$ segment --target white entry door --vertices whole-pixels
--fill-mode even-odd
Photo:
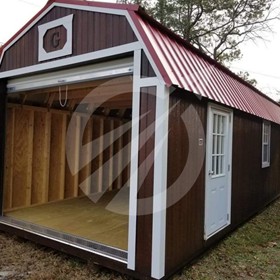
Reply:
[[[206,162],[205,207],[205,239],[207,239],[215,234],[230,224],[231,214],[231,168],[232,146],[232,111],[213,105],[209,105],[208,108],[207,144],[206,149]]]

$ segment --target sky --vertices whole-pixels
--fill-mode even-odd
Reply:
[[[248,71],[251,77],[256,79],[258,83],[257,87],[264,93],[275,100],[280,100],[280,73],[279,69],[280,59],[280,21],[273,23],[273,29],[274,33],[266,36],[266,41],[259,40],[256,42],[248,42],[242,45],[241,49],[243,56],[242,60],[233,62],[230,68],[233,72]],[[0,43],[4,43],[11,37],[30,19],[47,3],[47,0],[15,0],[3,1],[0,2]],[[275,0],[274,5],[280,9],[280,0]],[[113,0],[109,1],[104,0],[104,2],[114,2]]]

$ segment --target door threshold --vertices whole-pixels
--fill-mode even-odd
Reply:
[[[9,217],[5,217],[1,216],[0,219],[0,223],[11,227],[43,237],[49,239],[71,246],[82,250],[96,254],[100,256],[108,258],[112,260],[127,264],[127,251],[96,242],[89,240],[73,235],[65,233],[61,233],[57,231],[41,226],[34,224],[22,221]]]

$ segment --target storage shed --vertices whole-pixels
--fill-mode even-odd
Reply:
[[[0,49],[0,152],[1,158],[0,181],[0,229],[142,279],[158,279],[167,278],[279,196],[280,192],[280,106],[227,69],[203,54],[147,15],[139,6],[68,0],[51,1]]]

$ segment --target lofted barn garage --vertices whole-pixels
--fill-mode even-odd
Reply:
[[[0,230],[12,233],[141,279],[160,279],[167,278],[278,197],[280,193],[280,108],[278,104],[225,68],[152,19],[139,6],[74,0],[49,0],[47,5],[0,49],[0,156]]]

